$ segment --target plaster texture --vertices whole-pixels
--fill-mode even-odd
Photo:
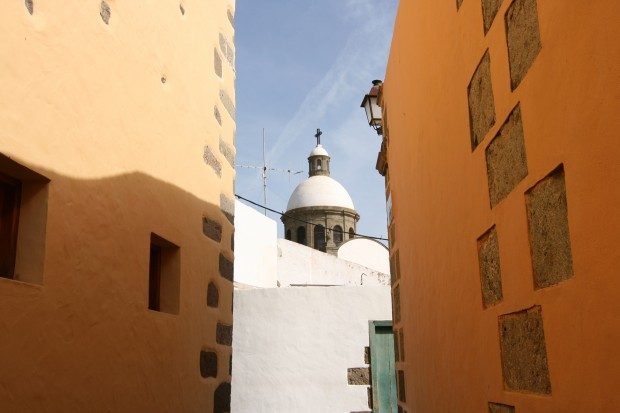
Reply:
[[[313,285],[342,286],[346,285],[355,286],[369,286],[390,285],[389,267],[387,273],[379,272],[359,264],[341,259],[330,254],[324,253],[288,240],[278,239],[278,280],[282,287]]]
[[[273,288],[277,286],[278,247],[277,242],[277,223],[254,209],[236,200],[235,205],[235,255],[234,282],[250,286],[264,288]]]
[[[620,359],[620,278],[618,274],[620,235],[620,147],[618,140],[620,101],[619,63],[620,3],[616,0],[576,0],[502,1],[492,25],[484,35],[481,1],[463,1],[457,10],[454,1],[421,0],[400,2],[383,92],[384,119],[388,118],[387,158],[393,217],[397,236],[390,248],[399,252],[401,275],[396,287],[400,290],[401,321],[394,328],[404,331],[405,362],[396,363],[405,380],[406,402],[401,403],[402,410],[428,413],[488,411],[490,402],[513,407],[516,412],[540,413],[555,412],[585,413],[618,411]],[[526,391],[507,391],[505,384],[511,370],[502,371],[499,318],[535,307],[541,307],[538,349],[546,354],[551,393],[542,397]],[[518,102],[520,108],[528,175],[515,182],[501,202],[490,208],[485,151]],[[486,49],[491,56],[490,78],[497,121],[481,138],[472,152],[467,87]],[[484,309],[476,240],[494,225],[498,235],[503,301]],[[528,368],[528,341],[515,334],[513,367],[522,371]],[[536,286],[533,271],[539,264],[550,270],[557,268],[568,271],[546,273],[552,278]],[[555,186],[543,179],[563,164],[563,182]],[[545,261],[531,253],[536,247],[549,258]]]
[[[367,386],[349,385],[348,369],[354,367],[364,367],[364,349],[369,343],[368,320],[389,320],[391,316],[389,287],[307,287],[305,288],[250,290],[236,291],[234,307],[235,321],[235,333],[233,338],[232,411],[236,413],[333,413],[368,411]]]
[[[234,1],[184,1],[185,14],[180,13],[178,1],[105,1],[109,15],[104,23],[100,0],[35,1],[3,1],[0,16],[0,86],[0,152],[13,160],[47,178],[44,191],[24,199],[18,237],[25,241],[41,235],[42,246],[22,250],[23,258],[41,260],[41,276],[35,281],[23,272],[14,279],[0,278],[0,412],[213,412],[216,387],[231,380],[228,371],[230,347],[216,344],[216,323],[232,324],[232,283],[218,275],[218,254],[233,256],[228,242],[219,242],[203,234],[203,216],[220,224],[223,240],[229,240],[234,229],[220,210],[220,194],[233,198],[234,171],[218,151],[212,151],[221,163],[221,176],[203,162],[203,147],[218,148],[220,135],[232,146],[235,122],[223,111],[221,127],[208,109],[219,104],[219,91],[224,88],[231,100],[234,96],[234,68],[226,63],[221,78],[214,72],[213,53],[220,35],[232,40],[235,32],[226,15],[234,10]],[[178,315],[149,310],[149,248],[152,232],[178,247]],[[201,377],[201,351],[217,353],[217,377]],[[219,290],[219,307],[207,307],[207,286],[212,281]],[[7,174],[10,162],[1,156],[0,171]]]

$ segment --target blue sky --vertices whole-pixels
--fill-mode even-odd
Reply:
[[[297,184],[307,177],[307,157],[315,143],[313,135],[318,127],[323,131],[322,142],[331,155],[331,176],[347,188],[361,217],[357,232],[379,236],[386,236],[384,180],[374,168],[381,140],[367,124],[365,114],[359,106],[373,79],[383,79],[398,0],[237,0],[235,22],[236,30],[235,41],[236,45],[237,163],[260,165],[262,161],[262,128],[266,130],[268,167],[305,171],[297,175],[275,172],[269,174],[267,196],[268,206],[279,211],[285,210],[288,199]],[[237,168],[236,193],[262,204],[262,183],[259,170]],[[268,214],[279,222],[279,215]]]

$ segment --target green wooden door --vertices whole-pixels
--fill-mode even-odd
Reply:
[[[397,395],[395,369],[394,339],[391,321],[369,321],[370,341],[371,370],[373,409],[373,413],[397,413]]]

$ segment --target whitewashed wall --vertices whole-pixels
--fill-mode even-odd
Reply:
[[[234,282],[255,287],[272,288],[277,287],[277,222],[271,219],[239,201],[235,201],[235,255]]]
[[[368,345],[368,320],[391,320],[390,288],[386,286],[380,287],[310,287],[271,289],[235,290],[234,317],[232,391],[231,412],[236,413],[345,413],[357,411],[369,411],[367,400],[367,386],[348,385],[347,369],[351,367],[364,367],[364,347]]]
[[[342,259],[284,239],[278,239],[278,255],[277,276],[281,287],[305,285],[364,285],[373,286],[390,284],[389,269],[384,273],[379,272],[350,261],[346,261]]]

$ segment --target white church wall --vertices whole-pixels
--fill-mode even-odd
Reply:
[[[235,291],[234,309],[235,327],[233,338],[233,358],[231,411],[238,413],[317,413],[368,411],[367,386],[348,384],[347,368],[364,367],[364,348],[369,343],[368,320],[391,320],[390,287],[367,287],[348,286],[344,287],[308,287]]]
[[[277,277],[281,287],[312,285],[370,285],[390,285],[389,266],[385,274],[363,266],[313,249],[285,239],[278,239],[278,252]]]
[[[237,200],[235,204],[235,254],[234,277],[235,283],[247,286],[265,288],[273,288],[277,286],[277,257],[278,253],[277,242],[277,223],[250,207]]]
[[[387,248],[382,244],[374,240],[363,238],[355,238],[346,242],[338,249],[337,254],[338,258],[353,262],[383,273],[390,273],[389,252]]]

